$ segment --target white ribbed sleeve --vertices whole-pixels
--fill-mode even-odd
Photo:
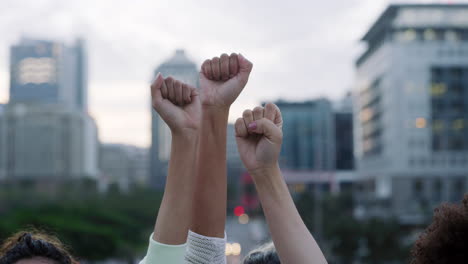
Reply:
[[[224,238],[208,237],[189,231],[187,243],[187,249],[185,259],[187,263],[198,264],[226,264],[225,247],[226,249],[226,234]]]

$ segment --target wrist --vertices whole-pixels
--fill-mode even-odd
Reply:
[[[202,112],[204,116],[218,116],[220,115],[227,116],[229,115],[230,105],[229,106],[221,105],[203,105],[202,108]]]
[[[198,128],[197,129],[187,128],[184,128],[180,129],[171,129],[172,137],[173,142],[174,140],[186,142],[191,142],[195,141],[198,137],[199,133]]]
[[[257,168],[249,170],[248,171],[254,180],[261,180],[261,179],[281,176],[281,173],[278,162],[274,164],[268,166],[264,166]]]

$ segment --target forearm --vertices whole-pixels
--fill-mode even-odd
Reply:
[[[326,261],[319,247],[305,225],[298,212],[293,201],[286,184],[282,177],[280,169],[277,166],[273,168],[255,172],[254,178],[257,190],[269,227],[275,246],[282,263],[288,264],[292,263],[296,264],[307,263],[317,263],[324,264]]]
[[[224,230],[226,218],[227,187],[226,166],[226,129],[229,110],[220,110],[204,109],[203,114],[200,132],[199,146],[195,187],[194,202],[197,206],[193,209],[191,230],[199,234],[212,237],[224,237]]]
[[[198,133],[187,133],[183,134],[173,134],[172,140],[171,151],[168,173],[163,199],[159,211],[155,227],[153,239],[161,243],[174,245],[186,243],[186,241],[191,219],[193,186],[193,176],[196,163],[197,147],[198,143]]]

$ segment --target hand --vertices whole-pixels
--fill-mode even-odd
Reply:
[[[198,130],[201,120],[201,109],[200,100],[196,88],[190,86],[177,80],[175,80],[171,77],[164,79],[159,72],[156,78],[151,86],[152,104],[153,107],[170,128],[173,134],[186,131],[193,131]]]
[[[282,117],[279,109],[275,104],[269,103],[264,107],[256,107],[253,111],[249,110],[245,110],[242,118],[237,119],[235,126],[237,143],[240,156],[245,166],[252,176],[257,171],[263,169],[268,169],[277,166],[282,142]]]
[[[229,56],[226,54],[222,54],[219,59],[217,56],[210,60],[206,60],[202,65],[200,75],[201,100],[203,106],[213,106],[217,108],[229,109],[230,106],[235,100],[241,92],[247,83],[251,71],[253,66],[251,62],[246,59],[240,54],[238,55],[234,53]]]

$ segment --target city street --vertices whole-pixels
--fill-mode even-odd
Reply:
[[[228,247],[235,243],[239,243],[241,247],[241,251],[239,255],[228,254],[228,264],[238,264],[243,258],[246,254],[260,245],[262,245],[264,241],[269,241],[269,237],[268,230],[265,220],[262,218],[249,219],[248,223],[244,224],[239,223],[238,217],[234,216],[227,218],[226,227]]]

